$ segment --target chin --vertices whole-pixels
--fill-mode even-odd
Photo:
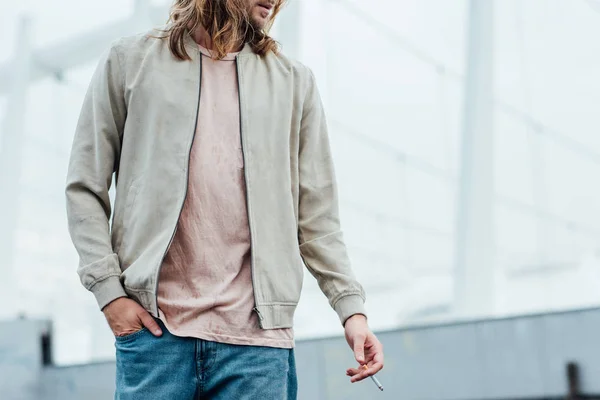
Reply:
[[[251,22],[254,27],[262,30],[267,24],[269,21],[269,17],[263,17],[260,13],[256,13],[253,17]]]
[[[261,18],[255,18],[252,20],[252,24],[255,29],[257,29],[262,30],[267,24],[268,20]]]

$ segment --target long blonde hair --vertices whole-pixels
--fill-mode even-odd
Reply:
[[[277,0],[274,6],[270,20],[266,26],[261,29],[252,24],[248,11],[248,0],[175,0],[171,8],[169,22],[164,32],[164,38],[169,40],[169,47],[174,56],[181,60],[189,60],[190,57],[185,48],[185,36],[196,30],[200,26],[205,28],[212,41],[214,58],[221,59],[245,43],[248,43],[256,54],[263,56],[272,51],[276,53],[280,50],[278,43],[268,35],[270,29],[276,16],[286,0]]]

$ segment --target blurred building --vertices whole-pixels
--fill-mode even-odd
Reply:
[[[516,1],[372,0],[368,3],[349,0],[291,0],[274,30],[285,52],[308,64],[315,72],[327,111],[340,189],[342,222],[357,276],[366,287],[371,325],[379,331],[422,322],[449,322],[461,318],[497,317],[599,306],[600,264],[600,192],[595,182],[600,173],[600,74],[600,41],[600,4],[595,0]],[[112,357],[111,336],[91,294],[82,289],[75,271],[79,260],[67,234],[63,191],[70,144],[83,96],[99,55],[117,37],[143,31],[166,20],[168,1],[141,1],[66,2],[64,7],[51,7],[41,0],[0,3],[2,42],[0,46],[0,272],[0,318],[12,318],[19,313],[53,321],[53,348],[58,365]],[[339,323],[309,274],[296,318],[296,334],[301,339],[341,333]]]

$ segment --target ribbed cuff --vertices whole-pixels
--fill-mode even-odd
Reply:
[[[353,294],[355,295],[350,295],[340,298],[334,306],[334,309],[338,315],[343,326],[349,317],[356,314],[361,314],[366,316],[366,310],[364,306],[364,300],[359,294]]]
[[[114,300],[121,297],[127,297],[127,294],[124,289],[120,281],[120,277],[115,275],[111,275],[106,278],[95,283],[90,289],[90,290],[94,295],[101,310],[107,305]]]

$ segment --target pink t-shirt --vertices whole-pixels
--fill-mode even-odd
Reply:
[[[199,47],[203,55],[198,124],[190,158],[188,191],[175,237],[162,266],[159,278],[158,294],[159,316],[171,333],[178,336],[186,336],[224,343],[289,348],[294,346],[293,329],[264,330],[259,327],[257,314],[253,312],[254,304],[250,258],[250,237],[246,203],[243,156],[240,137],[238,85],[234,52],[221,61],[211,60],[209,50]]]

